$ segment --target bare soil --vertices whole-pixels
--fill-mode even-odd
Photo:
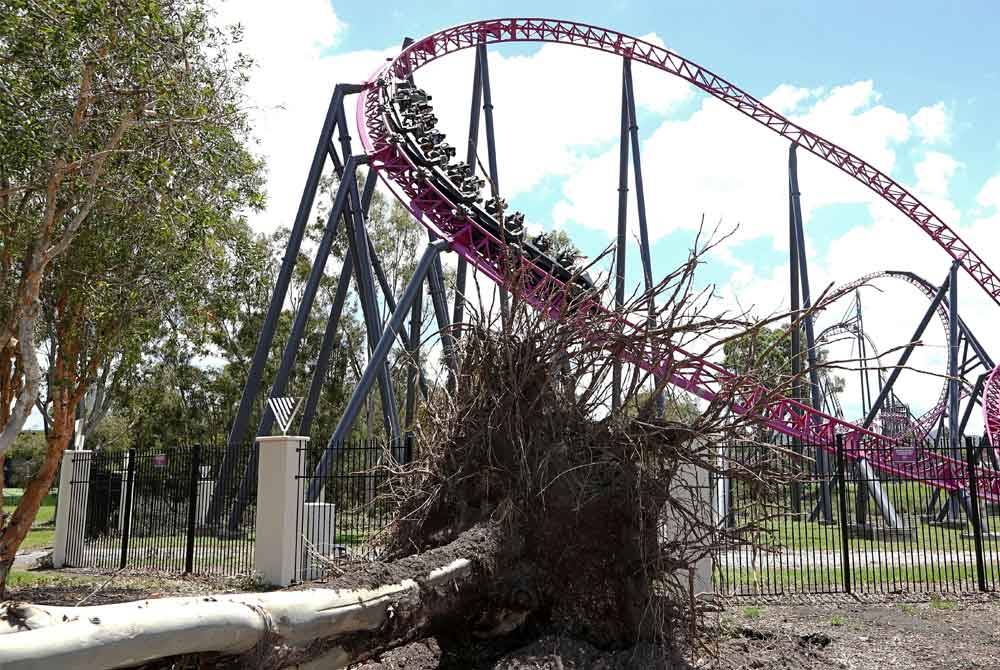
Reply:
[[[991,595],[889,598],[880,596],[878,601],[841,597],[824,597],[765,602],[739,601],[712,618],[719,634],[706,651],[685,661],[685,665],[666,665],[655,649],[645,648],[613,652],[602,651],[582,642],[547,635],[521,646],[511,639],[506,650],[501,643],[477,644],[429,639],[390,651],[378,659],[357,667],[361,670],[456,670],[460,668],[499,670],[616,670],[677,667],[696,669],[774,669],[791,670],[821,668],[868,670],[887,668],[916,668],[939,669],[1000,668],[1000,598]]]
[[[844,596],[807,596],[733,601],[706,622],[718,632],[705,651],[686,660],[686,666],[666,663],[657,649],[645,646],[622,651],[604,651],[577,640],[557,636],[530,625],[522,632],[500,639],[482,640],[466,636],[430,638],[392,650],[369,662],[355,666],[355,670],[620,670],[655,668],[788,670],[833,668],[855,670],[891,668],[963,669],[1000,667],[1000,594],[880,596],[867,598]],[[98,604],[159,597],[252,590],[254,585],[246,580],[158,575],[142,571],[125,571],[118,574],[63,570],[35,572],[41,583],[9,590],[9,598],[53,605]],[[215,664],[202,657],[199,667],[241,667],[230,658]],[[155,667],[194,668],[176,660]],[[357,581],[377,580],[383,575],[366,575]]]

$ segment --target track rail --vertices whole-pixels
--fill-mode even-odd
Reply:
[[[633,59],[682,78],[855,177],[906,214],[943,247],[1000,304],[1000,280],[960,238],[902,186],[855,155],[792,123],[742,90],[700,66],[656,45],[616,32],[579,23],[541,19],[500,19],[471,23],[444,30],[415,42],[373,74],[358,99],[357,118],[360,138],[371,165],[405,206],[433,233],[448,240],[452,249],[492,280],[515,291],[526,301],[556,318],[576,321],[603,340],[615,355],[706,400],[726,403],[735,413],[754,416],[777,431],[832,450],[836,435],[843,435],[845,451],[851,459],[866,458],[878,471],[904,478],[919,479],[946,490],[964,489],[966,463],[926,450],[913,463],[894,458],[899,442],[782,396],[711,361],[677,347],[643,344],[643,337],[615,338],[616,333],[640,334],[644,327],[630,322],[593,299],[571,306],[567,302],[572,294],[559,280],[519,255],[510,253],[505,243],[478,224],[445,195],[394,139],[386,115],[393,83],[407,78],[423,65],[450,53],[482,43],[509,42],[556,42],[590,48]],[[1000,503],[1000,472],[978,468],[979,495]],[[530,278],[513,286],[509,280],[512,267]]]
[[[1000,364],[989,373],[983,392],[983,409],[986,433],[988,437],[992,448],[997,449],[1000,438]]]
[[[890,270],[885,270],[867,274],[837,288],[837,293],[845,293],[864,286],[877,279],[890,279],[903,281],[913,286],[929,300],[934,300],[936,287],[916,278],[909,273]],[[928,435],[940,418],[946,411],[948,400],[948,384],[945,380],[939,393],[937,401],[932,408],[918,418],[914,420],[912,429],[914,438],[923,439]],[[943,302],[936,310],[936,316],[946,336],[949,331],[950,316]],[[961,386],[962,398],[967,397],[970,393],[964,381]]]

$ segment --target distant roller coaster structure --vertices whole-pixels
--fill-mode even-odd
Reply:
[[[792,318],[804,327],[791,329],[792,377],[806,377],[808,386],[785,398],[681,347],[636,343],[618,352],[611,383],[613,403],[620,398],[623,364],[637,366],[700,398],[724,401],[735,414],[753,416],[763,427],[818,447],[816,467],[825,468],[825,454],[838,438],[853,466],[895,477],[917,479],[954,495],[966,488],[967,464],[960,456],[959,436],[976,402],[982,405],[988,437],[1000,437],[1000,377],[982,346],[958,315],[957,273],[961,268],[1000,305],[1000,278],[961,237],[900,183],[854,154],[800,126],[717,74],[663,47],[614,31],[577,22],[538,18],[502,18],[465,23],[404,44],[403,49],[360,84],[339,84],[333,92],[230,435],[219,482],[233,481],[236,454],[245,437],[307,223],[324,170],[330,164],[340,182],[269,395],[284,395],[339,226],[343,222],[347,251],[299,426],[300,434],[309,435],[352,276],[357,287],[370,351],[369,360],[316,469],[321,475],[349,433],[372,386],[378,385],[386,434],[398,438],[411,426],[422,378],[415,364],[410,367],[401,423],[386,360],[397,339],[417,358],[424,285],[428,288],[451,386],[456,383],[454,324],[462,323],[468,266],[499,285],[503,311],[509,291],[557,320],[583,313],[598,335],[646,328],[623,314],[627,239],[627,198],[631,163],[638,212],[639,252],[645,289],[653,284],[631,64],[640,63],[680,78],[789,141],[789,235]],[[487,47],[492,44],[525,42],[565,44],[603,52],[622,60],[620,151],[613,302],[606,306],[571,257],[551,253],[546,237],[528,238],[523,215],[510,209],[501,197]],[[931,299],[929,308],[862,419],[856,423],[823,411],[798,181],[797,150],[810,152],[868,187],[925,232],[953,260],[946,280],[938,287],[910,273],[886,273],[914,284]],[[948,382],[939,403],[912,427],[924,436],[947,415],[950,443],[946,449],[926,449],[910,462],[890,457],[900,438],[871,429],[916,343],[935,314],[943,318],[949,341]],[[408,285],[398,298],[392,294],[366,230],[366,217],[378,177],[429,234],[429,242]],[[468,143],[463,163],[438,129],[430,95],[414,83],[414,75],[428,63],[466,49],[475,50]],[[979,465],[973,469],[981,498],[1000,503],[1000,471]],[[448,309],[440,252],[451,251],[459,255],[454,311]],[[363,153],[354,153],[344,103],[356,95],[356,126]],[[239,500],[246,500],[256,464],[252,459],[240,482]],[[477,171],[481,121],[485,123],[486,168]],[[264,409],[256,435],[269,435],[274,417]],[[217,521],[223,511],[219,486],[207,513]],[[984,369],[971,390],[959,380],[977,366]],[[380,323],[376,284],[390,315],[386,323]],[[363,188],[354,177],[361,167],[368,167]],[[307,494],[309,501],[318,497],[318,476]],[[232,527],[242,510],[238,503],[229,515]],[[819,505],[829,508],[828,491]],[[962,398],[968,403],[959,417]]]

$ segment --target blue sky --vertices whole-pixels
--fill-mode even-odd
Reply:
[[[259,62],[250,90],[260,148],[271,170],[269,209],[253,222],[262,231],[289,223],[330,89],[339,81],[359,81],[395,52],[404,36],[418,37],[469,20],[501,16],[543,16],[584,21],[655,40],[722,75],[818,133],[846,146],[910,187],[1000,271],[1000,208],[1000,61],[995,40],[1000,31],[1000,12],[995,3],[727,2],[449,2],[417,3],[304,0],[288,3],[231,0],[220,5],[221,19],[244,22],[247,38],[243,48]],[[752,307],[759,315],[782,309],[787,298],[786,143],[666,74],[636,70],[636,88],[655,274],[668,272],[688,250],[700,217],[738,231],[699,274],[701,282],[718,284],[719,308]],[[614,226],[620,65],[615,58],[566,47],[491,48],[502,191],[538,226],[565,228],[585,253],[594,254],[608,244]],[[947,268],[947,256],[898,212],[888,210],[834,169],[807,155],[799,160],[811,270],[816,289],[884,268],[916,270],[939,282]],[[433,95],[443,129],[451,136],[466,132],[471,64],[466,54],[456,54],[429,66],[417,76]],[[890,285],[865,297],[870,325],[882,349],[906,341],[922,309],[922,298]],[[964,280],[961,302],[965,316],[1000,358],[1000,339],[990,333],[1000,311],[976,286]],[[913,372],[906,384],[916,408],[934,403],[938,381]],[[932,337],[914,365],[942,371],[941,342]],[[631,276],[638,282],[638,264],[633,262]]]

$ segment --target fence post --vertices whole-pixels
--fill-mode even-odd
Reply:
[[[123,515],[122,526],[121,551],[119,568],[125,568],[127,564],[129,543],[131,528],[131,521],[135,474],[136,450],[133,448],[127,452],[127,461],[125,491],[125,502],[121,514]]]
[[[983,544],[983,539],[976,470],[976,465],[978,464],[977,451],[974,447],[972,437],[967,435],[966,442],[967,460],[971,518],[972,523],[976,556],[978,589],[982,592],[986,592],[985,562]]]
[[[195,533],[198,505],[198,494],[200,475],[200,445],[195,445],[191,450],[187,525],[185,567],[185,573],[189,574],[193,572]]]
[[[843,440],[843,434],[835,435],[838,488],[838,494],[839,522],[841,534],[843,585],[846,593],[851,593],[851,577],[848,522],[846,482],[846,469]]]
[[[309,441],[309,437],[277,435],[257,437],[259,452],[254,568],[267,584],[278,586],[288,586],[294,578],[295,561],[297,522],[297,481],[299,457],[298,451]]]
[[[89,479],[92,451],[78,451],[68,450],[63,453],[60,470],[53,553],[53,567],[62,569],[67,563],[67,559],[83,544],[86,527],[86,515],[89,493]],[[74,496],[74,486],[82,487],[82,493]]]

